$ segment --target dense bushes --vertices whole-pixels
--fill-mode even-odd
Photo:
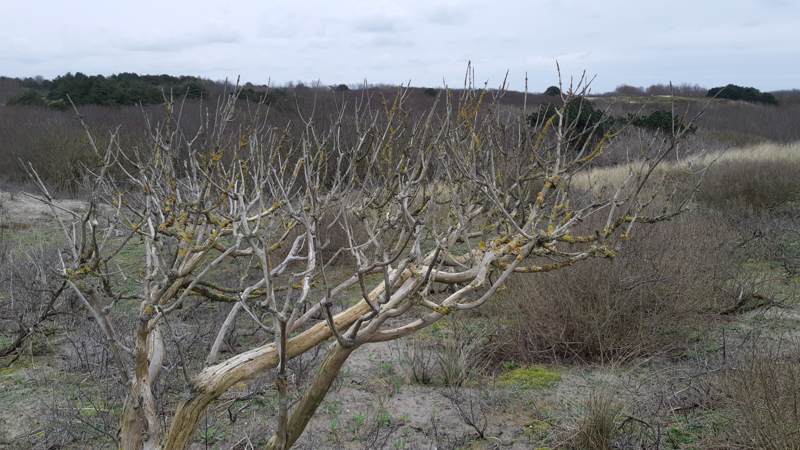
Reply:
[[[706,97],[713,97],[734,100],[738,100],[755,103],[762,103],[774,105],[779,104],[775,96],[769,93],[763,93],[757,89],[752,87],[744,87],[731,84],[726,85],[728,86],[712,88],[708,92]]]
[[[575,96],[568,100],[564,109],[563,116],[564,127],[573,130],[573,138],[566,145],[574,151],[578,151],[583,148],[587,138],[598,140],[614,129],[616,120],[595,107],[589,100],[581,96]],[[547,103],[540,106],[537,111],[529,115],[527,119],[531,127],[535,129],[547,126],[548,121],[554,118],[559,104]]]
[[[591,260],[563,271],[512,278],[499,298],[488,306],[486,314],[498,324],[488,343],[495,359],[531,362],[558,359],[572,359],[603,362],[624,360],[637,356],[680,346],[683,333],[696,324],[705,313],[721,311],[724,287],[729,275],[731,262],[726,247],[735,241],[734,234],[720,219],[690,214],[672,222],[649,227],[643,225],[637,229],[635,238],[628,242],[620,257],[611,262]]]
[[[660,132],[667,134],[672,134],[673,130],[677,132],[687,131],[693,134],[697,129],[696,125],[684,123],[681,119],[676,117],[669,111],[658,110],[646,115],[628,115],[628,122],[634,126]]]
[[[35,91],[30,89],[25,91],[21,94],[13,97],[8,100],[8,105],[14,105],[37,106],[47,106],[47,103],[43,96]]]
[[[563,120],[566,126],[574,127],[578,136],[570,145],[574,149],[580,149],[584,144],[582,136],[591,134],[597,137],[619,130],[626,126],[631,126],[667,134],[686,132],[695,133],[698,127],[694,124],[687,124],[679,117],[674,116],[672,112],[663,110],[657,110],[648,114],[630,113],[625,116],[616,116],[598,108],[589,100],[583,97],[573,97],[567,101]],[[547,103],[539,107],[537,111],[528,116],[528,122],[534,129],[545,126],[547,122],[555,115],[556,105],[552,103]]]
[[[561,91],[559,87],[555,86],[550,86],[544,91],[544,95],[549,96],[559,96],[561,95]]]

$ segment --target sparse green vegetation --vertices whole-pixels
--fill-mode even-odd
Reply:
[[[646,115],[629,115],[627,121],[632,125],[638,127],[661,132],[668,135],[675,133],[687,132],[692,133],[696,132],[697,128],[696,124],[687,125],[678,117],[674,117],[670,111],[658,110]]]

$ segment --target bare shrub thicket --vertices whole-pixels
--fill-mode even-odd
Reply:
[[[117,413],[122,406],[127,391],[116,381],[113,369],[112,356],[101,333],[81,311],[62,318],[60,324],[64,330],[70,330],[63,336],[62,357],[58,365],[37,375],[37,382],[49,387],[35,406],[42,425],[42,432],[27,438],[28,443],[35,448],[57,448],[77,445],[106,446],[116,446],[119,442],[117,438]]]
[[[726,448],[755,448],[775,450],[794,450],[800,448],[800,364],[800,346],[796,340],[791,339],[776,347],[760,345],[752,347],[736,367],[728,369],[718,378],[717,387],[722,395],[721,407],[724,414],[731,421],[723,436]]]
[[[614,96],[618,95],[639,97],[644,96],[666,96],[689,97],[705,97],[708,89],[696,84],[683,83],[675,85],[671,84],[656,84],[645,87],[636,86],[625,84],[617,86],[614,91],[602,94],[604,96]]]
[[[696,84],[685,83],[677,85],[667,84],[656,84],[648,86],[646,90],[647,95],[655,95],[668,96],[672,95],[684,97],[704,97],[708,90],[706,88]]]
[[[44,344],[54,327],[54,320],[67,309],[67,299],[72,295],[65,291],[66,284],[56,276],[57,253],[55,248],[38,245],[22,245],[16,241],[5,237],[10,231],[3,228],[4,223],[0,222],[0,300],[0,366],[7,365],[19,358],[25,350],[32,351],[34,342],[38,343],[37,348]]]
[[[800,155],[793,159],[783,158],[744,159],[730,158],[721,160],[709,168],[702,186],[697,195],[698,200],[721,211],[734,211],[738,214],[745,212],[756,212],[767,211],[773,214],[781,212],[781,208],[788,204],[800,202]]]
[[[793,124],[800,111],[800,102],[789,102],[776,106],[755,104],[722,100],[692,99],[684,97],[647,99],[640,101],[624,101],[611,97],[600,97],[593,101],[599,108],[615,116],[625,117],[629,114],[648,114],[657,110],[674,110],[676,117],[694,117],[698,112],[703,111],[702,117],[695,122],[698,128],[696,136],[691,136],[689,142],[694,141],[710,149],[723,149],[748,146],[768,142],[789,143],[800,140],[800,129]]]
[[[485,439],[488,426],[488,415],[489,403],[488,399],[491,395],[491,391],[484,389],[458,389],[450,387],[443,393],[458,414],[462,421],[474,431],[478,439]]]
[[[470,437],[459,433],[452,433],[449,426],[443,425],[435,412],[432,413],[429,426],[425,428],[424,432],[429,441],[429,450],[453,450],[462,449],[471,440]]]
[[[656,226],[643,231],[641,237],[624,248],[623,257],[606,264],[591,262],[556,273],[539,276],[520,276],[510,281],[498,300],[487,308],[486,313],[497,324],[488,343],[496,360],[538,361],[562,358],[604,362],[625,360],[639,355],[666,350],[681,345],[681,333],[704,320],[704,314],[719,313],[727,303],[726,284],[734,274],[730,251],[736,240],[736,235],[722,219],[690,213],[667,226]]]
[[[4,76],[0,76],[0,107],[9,99],[22,93],[24,90],[19,80],[11,78]]]
[[[743,259],[768,261],[779,263],[783,269],[783,278],[795,276],[800,269],[800,229],[797,225],[800,200],[800,178],[795,174],[800,173],[800,146],[793,144],[787,145],[765,144],[749,148],[729,150],[720,154],[706,156],[706,160],[713,159],[717,160],[706,170],[704,181],[697,193],[697,201],[703,208],[711,207],[742,234],[738,247]],[[751,274],[751,280],[741,280],[753,285],[761,285],[758,289],[767,288],[781,280],[773,278],[758,279],[757,274]]]
[[[83,164],[97,164],[96,156],[89,147],[86,136],[72,112],[54,110],[46,108],[23,106],[7,107],[0,107],[0,160],[0,178],[5,178],[16,182],[25,181],[26,177],[18,161],[23,160],[36,164],[41,176],[55,188],[62,190],[74,190],[76,180]],[[97,107],[85,107],[84,112],[95,126],[99,140],[104,141],[108,130],[114,127],[119,127],[131,145],[136,141],[134,131],[142,128],[141,112],[134,108],[116,109]],[[143,143],[143,139],[138,139],[139,143]]]

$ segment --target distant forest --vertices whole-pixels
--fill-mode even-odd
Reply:
[[[191,98],[200,98],[207,94],[207,82],[197,77],[187,76],[155,75],[141,75],[134,73],[122,73],[110,76],[96,75],[88,75],[78,72],[74,74],[68,73],[51,80],[40,78],[24,78],[20,84],[25,88],[24,92],[9,99],[8,104],[51,106],[55,108],[63,108],[69,105],[69,99],[77,105],[93,104],[110,106],[115,105],[153,104],[162,102],[164,92]]]
[[[66,109],[70,100],[77,105],[101,105],[106,106],[145,105],[162,103],[165,94],[194,99],[207,98],[224,90],[223,83],[194,76],[144,75],[128,72],[108,76],[92,75],[77,72],[63,75],[50,80],[40,77],[17,79],[0,76],[0,101],[10,105],[47,106],[57,109]],[[645,88],[624,84],[611,91],[598,96],[623,96],[630,97],[674,95],[678,97],[707,97],[772,105],[777,105],[779,101],[776,96],[753,87],[746,87],[733,84],[709,89],[690,84],[674,85],[657,84]],[[269,103],[290,90],[307,88],[303,83],[291,84],[286,88],[271,88],[247,83],[240,87],[239,97],[252,101],[265,101]],[[346,92],[350,89],[344,84],[325,86],[318,84],[314,86],[337,92]],[[561,92],[557,86],[550,86],[543,92],[544,96],[559,96]],[[435,97],[439,89],[423,88],[424,94]],[[18,87],[13,94],[9,95],[9,89],[6,85]]]

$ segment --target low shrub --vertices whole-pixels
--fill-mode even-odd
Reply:
[[[800,449],[800,358],[797,343],[793,343],[795,350],[792,355],[781,354],[775,351],[764,351],[763,347],[751,349],[739,367],[727,371],[720,377],[718,386],[724,397],[723,404],[731,421],[724,434],[729,448],[754,448],[779,450]]]
[[[396,347],[398,358],[401,362],[402,367],[406,370],[409,381],[417,384],[428,385],[432,383],[436,372],[435,359],[435,351],[427,340],[416,334],[405,339],[399,340]]]
[[[609,133],[616,127],[617,123],[616,119],[595,106],[590,100],[580,96],[572,96],[566,103],[563,114],[563,122],[565,127],[574,130],[575,136],[566,144],[572,151],[577,151],[584,147],[587,139],[597,140]],[[540,106],[537,111],[529,115],[527,119],[530,126],[535,129],[541,129],[556,115],[557,105],[552,103],[547,103]]]
[[[441,339],[436,356],[437,364],[442,381],[445,386],[461,386],[475,374],[481,371],[484,367],[484,359],[481,354],[481,348],[484,343],[486,332],[485,328],[481,326],[472,326],[467,321],[454,320],[449,322],[447,331]]]
[[[692,124],[687,124],[683,122],[680,117],[675,117],[670,111],[658,110],[646,115],[628,115],[628,122],[632,125],[638,127],[661,132],[672,136],[673,130],[677,133],[685,131],[689,133],[694,133],[697,129],[696,125]]]
[[[533,362],[572,359],[599,362],[621,361],[638,355],[664,351],[679,346],[685,333],[702,321],[705,314],[718,312],[723,308],[726,283],[733,271],[728,248],[734,244],[736,234],[720,219],[712,216],[686,215],[668,223],[640,227],[634,232],[640,234],[622,250],[623,255],[612,262],[591,260],[559,272],[518,276],[510,279],[505,290],[484,311],[496,325],[487,342],[493,360]]]
[[[21,94],[8,99],[7,104],[11,106],[19,105],[32,106],[47,106],[47,103],[43,96],[33,90],[26,90]]]
[[[399,359],[409,381],[421,384],[432,384],[438,381],[442,386],[461,387],[486,367],[486,357],[482,353],[487,332],[484,326],[475,326],[465,321],[456,319],[445,322],[446,326],[436,329],[435,336],[423,335],[413,336],[399,341],[396,347]]]
[[[788,203],[800,201],[800,157],[795,159],[776,158],[752,159],[726,158],[715,163],[707,172],[697,196],[699,201],[722,211],[751,211],[776,210]]]
[[[557,86],[550,86],[544,91],[544,95],[549,96],[560,96],[561,94],[561,89]]]

